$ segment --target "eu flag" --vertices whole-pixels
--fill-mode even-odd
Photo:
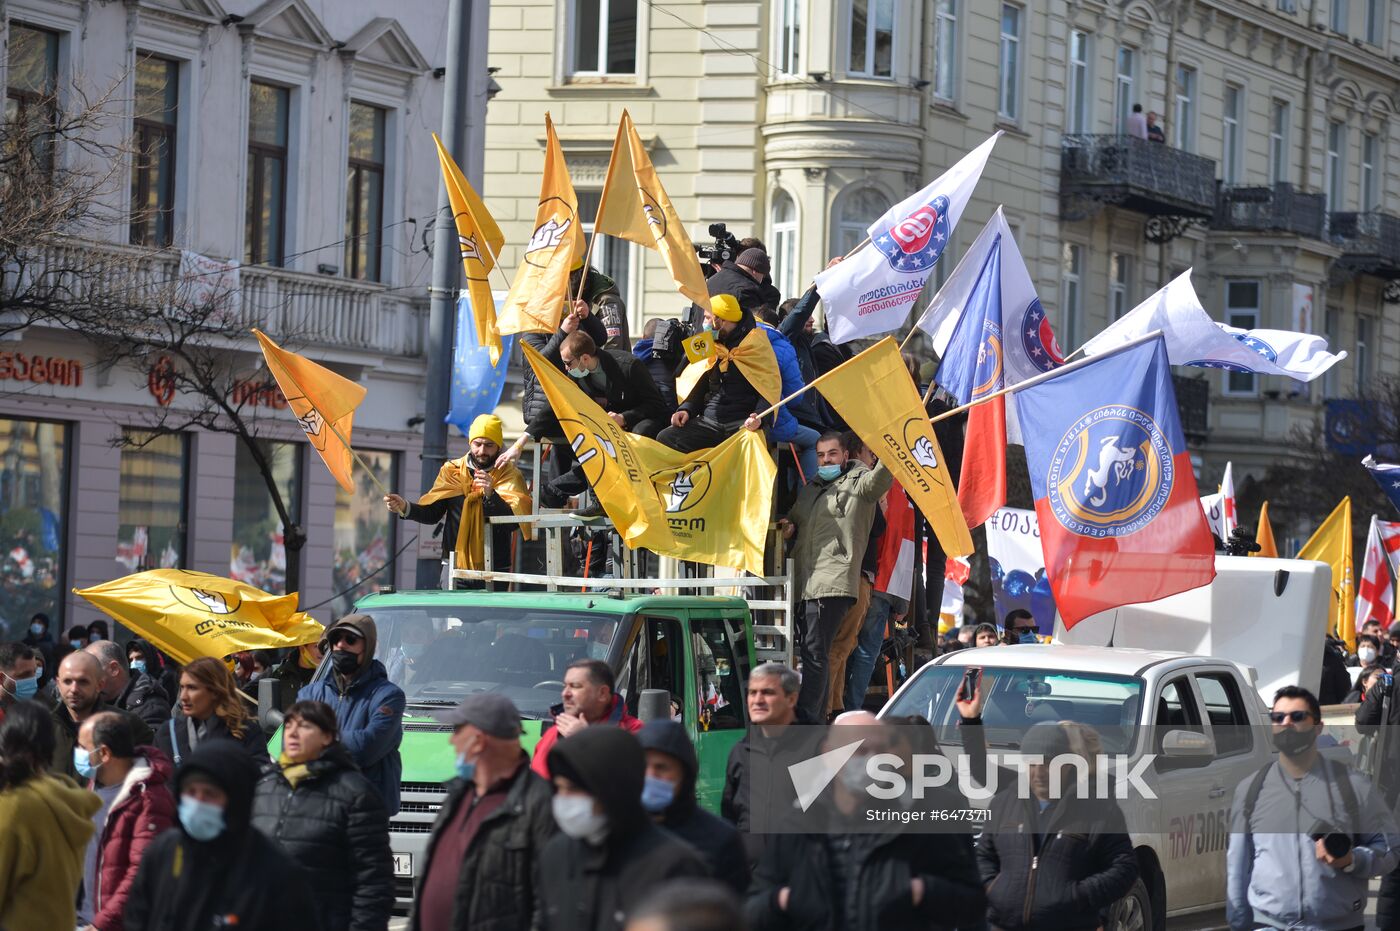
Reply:
[[[1158,337],[1062,370],[1062,374],[1015,394],[1047,568],[1055,600],[1067,629],[1093,614],[1126,604],[1152,601],[1210,583],[1214,577],[1214,545],[1206,522],[1179,418],[1164,339]]]
[[[508,362],[515,339],[514,335],[502,336],[502,349],[497,366],[491,366],[488,348],[478,344],[474,317],[470,301],[466,294],[462,294],[457,303],[456,343],[454,349],[450,407],[446,422],[454,425],[465,435],[475,417],[481,414],[493,412],[500,401],[506,379]]]

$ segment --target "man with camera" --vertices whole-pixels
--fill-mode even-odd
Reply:
[[[1295,685],[1277,691],[1270,714],[1273,744],[1281,751],[1278,759],[1244,780],[1235,791],[1228,848],[1227,915],[1230,927],[1239,931],[1263,926],[1321,931],[1362,931],[1369,879],[1389,873],[1400,855],[1400,843],[1393,817],[1379,793],[1364,775],[1318,753],[1317,740],[1322,728],[1320,704],[1311,692]]]

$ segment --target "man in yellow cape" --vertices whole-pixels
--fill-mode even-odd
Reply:
[[[677,396],[682,402],[670,425],[657,436],[658,442],[684,453],[717,446],[743,426],[755,430],[761,425],[757,415],[781,399],[781,376],[770,340],[756,325],[752,313],[743,309],[733,295],[719,294],[712,297],[706,323],[713,322],[713,337],[695,350],[706,355],[686,367],[677,380]]]
[[[386,495],[384,501],[387,508],[401,518],[434,525],[446,515],[443,539],[443,560],[454,554],[457,568],[480,570],[486,568],[484,555],[485,519],[489,517],[530,514],[532,507],[531,498],[523,476],[513,463],[494,465],[503,447],[503,428],[501,420],[491,413],[475,417],[469,432],[470,453],[443,465],[433,486],[413,505],[397,494]],[[512,524],[494,526],[492,571],[510,571],[512,560]],[[519,526],[528,540],[533,530],[528,523]],[[445,578],[443,588],[452,587]]]

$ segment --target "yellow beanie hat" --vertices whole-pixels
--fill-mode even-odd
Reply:
[[[468,435],[468,439],[482,438],[491,441],[499,447],[504,446],[502,420],[493,414],[480,414],[473,421]]]
[[[742,317],[742,311],[736,298],[729,294],[719,294],[711,297],[710,306],[711,311],[715,317],[731,322],[739,322]]]
[[[574,258],[571,264],[571,271],[577,271],[583,268],[584,264],[584,257],[579,256]]]

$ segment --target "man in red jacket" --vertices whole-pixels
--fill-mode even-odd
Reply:
[[[87,719],[80,728],[73,757],[81,778],[91,779],[91,788],[103,801],[94,818],[96,830],[85,857],[82,905],[79,910],[79,926],[97,931],[122,931],[123,912],[140,860],[149,842],[175,823],[175,803],[167,786],[173,769],[170,759],[152,746],[135,747],[131,722],[121,714],[104,712]]]
[[[611,669],[605,662],[595,659],[576,659],[565,668],[562,703],[551,708],[554,718],[553,726],[545,729],[535,749],[530,769],[546,779],[551,778],[548,763],[549,752],[559,740],[565,739],[591,725],[612,724],[632,733],[640,730],[643,723],[628,712],[621,697],[615,694],[615,678]]]

